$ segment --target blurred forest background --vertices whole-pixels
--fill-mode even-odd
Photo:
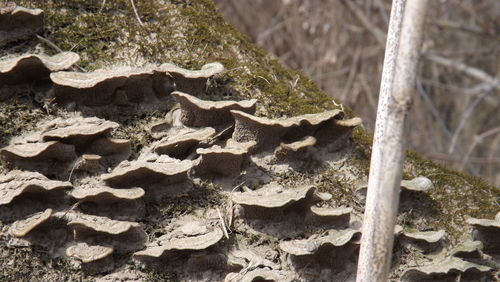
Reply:
[[[434,160],[482,177],[499,188],[500,185],[500,0],[434,0],[429,2],[422,54],[410,118],[408,146]],[[330,95],[341,99],[345,105],[352,108],[363,118],[365,128],[373,132],[379,87],[384,55],[385,39],[391,4],[389,0],[224,0],[215,0],[219,9],[229,22],[245,33],[258,45],[278,58],[289,67],[301,70],[315,81],[317,85]]]

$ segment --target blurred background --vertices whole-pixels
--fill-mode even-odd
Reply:
[[[495,186],[500,188],[500,0],[434,0],[429,3],[423,47],[410,119],[409,147],[436,161],[484,178]],[[390,0],[237,0],[215,0],[219,10],[227,20],[248,36],[259,46],[272,54],[288,67],[301,70],[315,81],[317,85],[330,95],[341,99],[345,105],[355,110],[364,119],[364,127],[373,132],[379,87],[384,55],[385,39],[391,4]]]

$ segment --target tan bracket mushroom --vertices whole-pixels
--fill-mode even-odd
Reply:
[[[480,265],[454,257],[447,257],[435,260],[431,263],[420,267],[408,269],[401,278],[402,281],[453,281],[460,277],[469,279],[469,281],[480,281],[485,274],[491,271],[491,268],[486,266]]]
[[[354,254],[358,247],[359,246],[351,241],[359,239],[360,231],[351,229],[343,229],[341,230],[329,230],[325,235],[314,235],[307,239],[304,239],[285,241],[280,242],[279,248],[285,252],[291,255],[292,262],[293,264],[302,265],[314,264],[318,263],[323,266],[331,267],[333,265],[338,266],[347,261],[350,256]]]
[[[195,95],[202,93],[206,86],[208,79],[213,76],[222,73],[224,69],[223,65],[217,62],[213,63],[206,64],[199,70],[190,70],[184,69],[172,64],[168,63],[162,64],[158,69],[169,74],[173,78],[175,82],[176,90]]]
[[[498,255],[500,254],[500,211],[496,216],[494,220],[485,219],[469,218],[467,219],[467,223],[473,226],[473,236],[474,240],[480,240],[484,245],[484,252],[489,254]]]
[[[104,246],[98,245],[90,245],[84,242],[80,242],[70,246],[66,249],[65,254],[70,257],[76,258],[82,262],[82,268],[86,273],[93,274],[109,271],[114,268],[114,262],[111,256],[115,250],[111,247]]]
[[[103,244],[111,246],[119,253],[124,253],[140,249],[144,246],[147,236],[140,224],[136,222],[112,220],[106,217],[90,215],[74,212],[67,213],[59,213],[54,215],[57,217],[64,217],[68,222],[68,226],[74,229],[76,242],[86,242],[94,244]]]
[[[153,151],[159,154],[165,154],[178,159],[183,159],[190,150],[195,147],[201,142],[206,141],[216,133],[215,129],[210,127],[206,127],[195,131],[191,130],[179,132],[177,135],[165,137],[152,145]]]
[[[231,111],[235,120],[235,127],[232,139],[238,142],[242,142],[255,141],[257,144],[256,149],[264,150],[268,148],[273,148],[284,141],[287,143],[297,141],[307,136],[312,136],[316,138],[319,143],[324,139],[326,139],[330,142],[338,136],[343,136],[346,131],[351,132],[353,128],[360,123],[360,119],[356,118],[355,119],[342,121],[344,113],[338,110],[327,111],[315,114],[308,114],[284,119],[274,120],[261,117],[258,117],[236,110]]]
[[[296,212],[304,210],[313,199],[315,192],[315,186],[307,185],[295,188],[285,188],[275,183],[271,183],[255,191],[241,192],[236,192],[232,194],[231,199],[233,203],[241,205],[244,209],[244,216],[247,218],[254,218],[267,219],[276,218],[284,215],[286,209]]]
[[[77,158],[74,146],[65,144],[58,141],[48,141],[50,142],[34,143],[22,142],[24,143],[10,145],[0,150],[0,156],[8,163],[10,167],[17,167],[28,170],[33,170],[45,173],[52,173],[62,168],[66,168],[69,163]]]
[[[186,253],[202,250],[204,250],[218,243],[223,237],[223,231],[218,227],[213,227],[200,222],[190,222],[173,231],[160,237],[154,242],[153,242],[144,250],[134,253],[134,257],[147,263],[158,260],[161,256],[164,259],[168,260],[170,255],[178,251]]]
[[[1,4],[0,9],[0,47],[8,43],[13,41],[30,37],[43,28],[43,10],[39,9],[30,9],[19,6],[12,2],[8,2],[8,5]]]
[[[69,68],[79,61],[79,57],[78,54],[71,52],[63,52],[52,56],[29,54],[22,55],[14,58],[4,59],[0,59],[0,85],[10,85],[48,78],[51,72],[64,70]]]
[[[180,104],[181,110],[181,120],[184,125],[197,127],[208,126],[216,126],[233,122],[233,118],[230,111],[232,110],[236,110],[250,114],[255,112],[257,99],[238,101],[240,102],[232,101],[208,101],[202,100],[188,94],[176,91],[170,94],[175,97]]]
[[[334,208],[326,208],[311,206],[310,209],[310,213],[308,213],[307,218],[313,222],[317,223],[322,224],[330,225],[340,227],[344,227],[348,225],[350,220],[352,210],[354,209],[348,207]]]
[[[11,234],[17,237],[23,237],[27,235],[31,231],[48,220],[52,214],[52,209],[47,209],[43,212],[39,212],[25,219],[16,221],[12,225],[10,229]]]
[[[209,148],[200,148],[196,150],[196,153],[201,156],[194,168],[196,173],[201,175],[209,173],[214,173],[218,175],[234,175],[240,173],[242,166],[246,159],[249,152],[254,145],[255,147],[255,142],[248,142],[244,143],[232,142],[229,140],[224,148],[216,145]]]
[[[14,170],[5,175],[0,175],[0,205],[5,205],[10,203],[17,197],[25,193],[37,191],[49,191],[65,189],[72,187],[70,182],[51,180],[39,173],[35,172],[31,172]]]

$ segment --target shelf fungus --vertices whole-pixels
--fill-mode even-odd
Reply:
[[[43,29],[43,10],[39,9],[30,9],[19,6],[9,1],[7,5],[0,4],[0,47],[11,42],[33,36],[37,32]]]
[[[426,253],[429,253],[435,251],[441,247],[442,241],[446,234],[445,230],[431,231],[427,231],[405,230],[403,229],[401,233],[400,240],[403,244],[411,244],[416,246],[421,249]]]
[[[296,188],[285,188],[273,182],[255,191],[241,192],[236,192],[232,194],[231,199],[233,203],[241,205],[244,210],[244,216],[247,218],[272,219],[281,217],[289,212],[301,212],[308,208],[315,196],[315,187],[310,185],[301,186]]]
[[[51,180],[39,173],[35,172],[31,172],[14,170],[5,175],[0,176],[0,205],[6,205],[11,203],[14,199],[23,195],[24,194],[35,193],[40,192],[50,194],[51,191],[62,191],[67,188],[71,188],[72,186],[70,182]]]
[[[122,106],[145,103],[154,108],[167,104],[159,101],[165,102],[171,92],[177,90],[188,92],[195,91],[199,92],[203,90],[209,77],[223,70],[222,65],[215,63],[203,66],[201,71],[189,71],[169,64],[165,64],[159,67],[147,66],[143,68],[119,67],[112,69],[101,69],[89,73],[67,72],[57,72],[51,73],[50,77],[54,84],[54,94],[57,101],[63,104],[74,103],[78,106],[86,106],[90,107],[111,105]]]
[[[484,246],[484,252],[489,254],[498,255],[500,254],[500,211],[496,216],[494,220],[485,219],[469,218],[467,219],[467,223],[473,226],[473,235],[472,233],[474,239],[482,242]]]
[[[134,257],[147,263],[153,262],[159,259],[162,260],[169,260],[183,254],[187,255],[194,252],[204,250],[218,243],[223,237],[223,233],[221,229],[217,227],[213,227],[200,222],[190,222],[160,237],[155,241],[148,245],[144,250],[134,253]]]
[[[470,258],[476,259],[481,257],[481,251],[482,251],[484,247],[482,242],[480,241],[467,241],[460,244],[454,248],[450,251],[450,255],[456,257],[469,259]]]
[[[23,239],[21,241],[28,245],[44,247],[49,254],[57,253],[58,249],[66,244],[72,238],[71,234],[64,221],[59,221],[54,219],[54,214],[53,210],[49,208],[42,212],[37,212],[23,219],[15,221],[10,228],[10,234],[14,236]]]
[[[114,253],[114,248],[106,246],[98,245],[90,245],[84,242],[80,242],[66,248],[65,252],[66,256],[75,258],[82,262],[82,270],[90,274],[94,274],[111,270],[114,268],[114,263],[112,257],[113,251]]]
[[[114,220],[107,217],[91,215],[74,212],[70,212],[65,214],[57,214],[57,217],[63,217],[68,221],[67,225],[74,230],[75,235],[75,240],[78,242],[83,242],[99,244],[103,244],[114,247],[115,251],[119,253],[124,253],[134,251],[143,248],[147,238],[146,234],[139,223],[135,222]]]
[[[78,106],[89,106],[87,107],[114,105],[119,106],[125,106],[134,103],[150,102],[153,104],[166,97],[174,88],[174,82],[164,73],[155,71],[152,67],[140,68],[120,67],[110,70],[105,70],[101,69],[90,73],[68,72],[54,72],[49,75],[54,84],[53,90],[55,98],[59,103],[64,104],[74,103]]]
[[[176,91],[171,94],[174,96],[180,104],[181,110],[181,121],[184,125],[197,127],[222,125],[233,122],[233,118],[231,114],[231,110],[236,110],[250,114],[255,113],[257,100],[255,99],[239,101],[240,102],[232,101],[208,101],[202,100],[188,94]]]
[[[477,264],[454,257],[447,257],[434,260],[433,262],[427,265],[415,268],[411,268],[406,271],[401,278],[401,281],[476,281],[486,281],[484,279],[491,270],[490,267]]]
[[[82,147],[101,137],[106,137],[110,135],[111,130],[119,127],[118,123],[101,119],[94,117],[89,117],[85,118],[81,117],[75,117],[67,119],[57,118],[48,123],[42,131],[41,134],[41,139],[44,141],[59,141],[66,144],[73,144],[79,151],[84,149]]]
[[[351,120],[342,120],[344,113],[338,110],[327,111],[315,114],[309,114],[288,118],[276,120],[261,117],[257,117],[241,111],[233,110],[231,112],[235,120],[235,127],[232,139],[238,142],[256,141],[256,149],[264,150],[270,148],[274,148],[282,142],[289,143],[298,141],[307,136],[314,136],[319,144],[325,139],[330,142],[339,136],[343,136],[346,130],[350,132],[352,129],[360,123],[360,119],[356,118]]]
[[[184,159],[192,149],[199,145],[202,142],[206,141],[210,138],[215,135],[216,131],[210,127],[200,129],[196,130],[184,130],[173,136],[169,136],[165,137],[152,145],[153,151],[159,154],[164,154],[176,158],[180,159]]]
[[[274,153],[275,158],[279,161],[282,160],[287,160],[299,158],[307,156],[306,152],[310,148],[314,146],[317,142],[316,138],[312,136],[306,136],[300,140],[290,143],[286,143],[282,142],[276,149]]]
[[[51,72],[64,70],[69,68],[75,64],[79,60],[79,56],[75,53],[71,52],[63,52],[52,56],[43,55],[27,54],[12,58],[0,60],[0,84],[14,85],[15,84],[48,78]]]
[[[47,124],[41,134],[42,141],[58,141],[62,143],[74,145],[75,149],[78,154],[87,154],[87,158],[82,158],[82,160],[87,160],[90,165],[97,162],[91,155],[96,155],[101,157],[98,163],[105,165],[111,165],[128,158],[131,152],[130,141],[126,140],[113,138],[109,137],[112,130],[119,127],[118,123],[101,119],[94,117],[82,118],[84,117],[72,117],[74,118],[64,119],[58,118]]]
[[[96,215],[109,217],[115,219],[131,219],[135,220],[141,217],[144,213],[144,203],[138,200],[144,196],[145,192],[142,188],[117,189],[108,187],[100,183],[87,183],[75,187],[71,193],[71,196],[81,202],[79,208],[86,213]]]
[[[252,147],[255,146],[255,142],[238,143],[228,140],[224,149],[217,145],[215,145],[209,148],[200,148],[196,150],[196,153],[201,156],[195,165],[194,170],[196,174],[202,175],[212,173],[219,175],[234,175],[240,173],[243,165]]]
[[[358,246],[352,242],[359,239],[360,231],[352,229],[343,229],[341,230],[330,230],[322,235],[314,235],[307,239],[304,239],[285,241],[280,242],[279,248],[292,256],[292,261],[297,264],[304,264],[311,263],[312,260],[323,265],[332,266],[341,264],[341,262],[346,261],[348,257],[356,251]]]
[[[265,281],[293,281],[287,272],[281,271],[273,270],[265,268],[255,268],[250,270],[246,270],[239,273],[230,273],[225,277],[224,282],[244,282]]]
[[[45,211],[36,213],[25,219],[19,220],[13,223],[10,229],[11,234],[17,237],[23,237],[25,236],[34,229],[45,222],[51,217],[52,213],[52,209],[46,209]]]
[[[307,216],[309,220],[315,223],[320,224],[335,226],[341,227],[345,227],[349,225],[352,209],[348,207],[334,208],[325,208],[321,207],[311,206],[310,211]]]
[[[213,63],[206,64],[199,70],[190,70],[184,69],[172,64],[168,63],[162,64],[159,69],[163,72],[165,72],[175,80],[175,86],[176,90],[195,95],[202,93],[205,90],[208,79],[213,76],[222,73],[224,69],[223,65],[217,62]]]
[[[10,167],[17,167],[22,169],[38,171],[42,173],[54,173],[62,169],[66,168],[68,164],[77,158],[74,146],[72,145],[64,144],[58,141],[54,141],[35,143],[31,143],[26,140],[10,145],[0,150],[0,156],[7,162]]]
[[[193,165],[191,161],[186,160],[182,161],[170,158],[163,163],[161,158],[152,162],[140,160],[130,162],[124,161],[110,173],[102,176],[102,178],[110,187],[119,188],[124,188],[139,187],[145,189],[146,195],[149,199],[160,199],[165,196],[181,194],[191,187],[191,182],[188,174]]]

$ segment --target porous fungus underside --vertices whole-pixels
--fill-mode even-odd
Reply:
[[[251,44],[247,37],[225,22],[210,0],[188,1],[135,1],[137,10],[144,25],[139,25],[128,0],[105,1],[95,0],[78,0],[44,1],[22,0],[16,3],[29,8],[42,8],[45,13],[45,28],[39,34],[47,38],[64,51],[73,51],[81,56],[79,65],[88,71],[115,65],[139,65],[147,63],[160,64],[169,62],[188,69],[198,69],[206,63],[221,62],[226,68],[225,73],[210,79],[203,99],[218,100],[254,98],[259,100],[257,114],[271,118],[313,113],[336,108],[331,99],[300,72],[286,69],[267,53]],[[500,191],[477,178],[461,173],[426,160],[414,152],[409,152],[404,174],[406,179],[423,175],[432,180],[435,188],[423,193],[432,213],[420,213],[411,209],[402,211],[398,219],[399,223],[411,228],[421,229],[445,230],[452,245],[464,238],[470,229],[465,221],[467,216],[491,219],[499,211]],[[281,184],[300,183],[313,178],[319,192],[333,193],[332,205],[353,207],[357,212],[362,212],[362,206],[357,202],[354,192],[358,182],[366,181],[368,173],[371,136],[358,126],[354,131],[351,151],[340,169],[347,170],[355,177],[348,179],[342,178],[335,168],[318,167],[316,162],[296,170],[291,170],[275,175],[276,180]],[[12,137],[33,129],[39,122],[57,117],[67,117],[67,113],[49,100],[35,101],[36,92],[44,90],[45,84],[16,89],[9,93],[0,92],[0,147],[4,147]],[[163,112],[138,114],[132,110],[120,116],[111,116],[102,112],[99,117],[119,122],[121,126],[113,131],[113,136],[131,140],[133,153],[130,159],[135,159],[141,148],[153,142],[144,129],[152,120],[165,116]],[[195,191],[176,199],[169,199],[167,203],[149,206],[149,214],[160,213],[165,219],[192,212],[195,207],[213,207],[224,204],[224,200],[210,184],[204,185],[212,188],[202,191]],[[42,272],[48,267],[43,265],[49,259],[37,251],[31,252],[41,260],[25,260],[24,250],[12,249],[2,242],[0,249],[0,263],[3,267],[1,275],[13,279]],[[0,56],[34,52],[39,41],[35,38],[5,45],[0,51]],[[66,279],[76,272],[64,260],[51,260],[51,267],[59,271],[51,274],[54,280]],[[260,234],[236,234],[236,240],[278,242],[274,237]],[[157,228],[153,222],[146,222],[146,230],[150,236],[160,236],[161,228]],[[48,46],[43,44],[46,53],[51,54],[57,53]],[[154,273],[148,278],[157,278],[167,274]],[[355,117],[354,113],[347,110],[347,117]],[[0,162],[0,172],[4,165]]]

